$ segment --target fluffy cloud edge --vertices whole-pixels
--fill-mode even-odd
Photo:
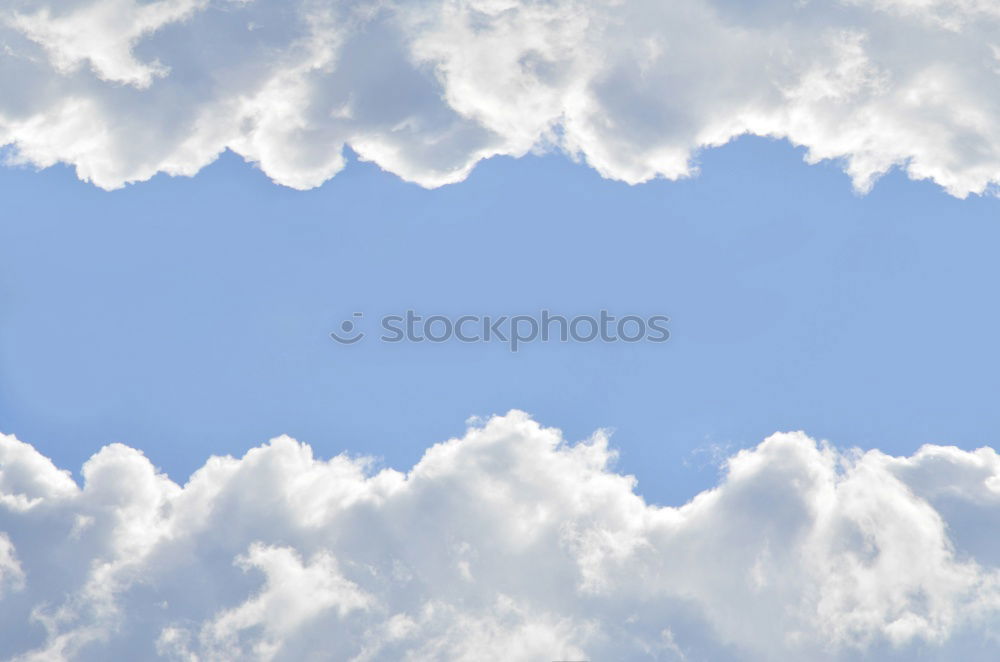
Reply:
[[[727,459],[720,483],[679,507],[652,506],[636,494],[634,478],[613,471],[615,454],[603,432],[575,445],[520,411],[472,425],[463,437],[436,444],[406,474],[343,455],[320,461],[307,445],[282,436],[239,457],[211,457],[182,487],[158,471],[140,451],[119,444],[103,448],[84,465],[82,486],[28,444],[0,435],[0,657],[18,660],[162,659],[193,660],[411,659],[415,660],[648,659],[913,659],[993,659],[1000,606],[1000,545],[987,533],[1000,524],[1000,459],[994,450],[928,446],[908,457],[833,448],[799,433],[780,433]]]
[[[595,168],[602,176],[632,183],[692,176],[696,153],[747,134],[784,139],[807,149],[807,161],[838,160],[861,192],[892,168],[902,168],[911,178],[932,180],[957,197],[996,191],[1000,178],[1000,42],[1000,11],[986,0],[842,0],[838,2],[766,2],[618,0],[428,0],[369,4],[331,0],[154,0],[80,0],[67,4],[8,0],[0,15],[0,143],[11,146],[8,162],[38,165],[71,164],[81,178],[108,189],[161,174],[193,175],[229,149],[256,164],[275,182],[302,190],[321,185],[345,167],[345,148],[410,182],[431,188],[464,180],[479,161],[497,155],[523,156],[533,150],[558,150]]]

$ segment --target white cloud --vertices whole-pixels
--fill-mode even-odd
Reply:
[[[1000,15],[994,0],[820,0],[741,2],[737,0],[386,0],[374,3],[326,0],[0,0],[0,144],[13,144],[12,161],[46,166],[62,161],[76,166],[79,176],[109,189],[162,172],[191,175],[229,149],[256,163],[276,182],[301,189],[317,186],[343,168],[345,146],[403,178],[431,187],[462,180],[483,157],[556,148],[583,159],[605,176],[632,182],[693,175],[692,154],[746,133],[784,138],[808,148],[807,160],[840,159],[858,188],[865,191],[888,168],[903,167],[911,177],[931,179],[956,195],[987,191],[1000,183]]]
[[[369,462],[344,456],[318,461],[309,447],[283,436],[239,458],[212,457],[182,488],[157,471],[140,452],[120,445],[107,446],[84,464],[82,488],[26,443],[0,437],[0,658],[22,660],[174,659],[179,660],[450,660],[661,659],[665,660],[886,659],[994,660],[1000,619],[1000,457],[993,451],[926,446],[911,457],[838,451],[798,433],[778,434],[729,458],[720,484],[679,508],[650,506],[634,493],[635,480],[613,471],[614,454],[602,433],[574,446],[518,411],[471,426],[464,437],[432,446],[412,471],[372,470]]]

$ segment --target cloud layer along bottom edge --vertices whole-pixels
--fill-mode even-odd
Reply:
[[[718,485],[678,508],[650,505],[636,494],[634,479],[613,470],[614,453],[603,433],[573,445],[523,412],[513,411],[470,427],[464,436],[433,445],[409,472],[373,469],[370,461],[341,455],[327,461],[315,458],[309,446],[282,436],[240,457],[211,457],[182,488],[158,471],[140,451],[116,443],[99,451],[83,466],[83,487],[28,444],[0,434],[0,658],[20,660],[170,659],[175,660],[576,660],[996,659],[1000,585],[1000,458],[988,447],[971,452],[928,445],[909,457],[837,449],[798,432],[776,434],[728,459]]]

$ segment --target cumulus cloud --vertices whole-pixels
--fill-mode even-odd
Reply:
[[[283,436],[240,457],[213,457],[181,487],[157,471],[141,452],[121,445],[106,446],[82,467],[82,487],[27,444],[0,435],[0,657],[13,660],[470,660],[644,659],[679,660],[995,659],[1000,612],[1000,547],[994,534],[1000,521],[1000,457],[991,449],[924,448],[909,458],[875,452],[842,452],[799,433],[777,434],[729,458],[719,484],[680,507],[651,506],[636,494],[634,480],[613,470],[615,455],[603,433],[575,445],[516,410],[469,428],[464,436],[432,446],[409,472],[375,470],[369,460],[342,456],[320,461],[308,446]]]
[[[913,178],[932,179],[956,196],[991,190],[1000,181],[1000,10],[993,0],[821,0],[740,2],[736,0],[403,0],[0,0],[0,144],[11,144],[8,161],[46,166],[60,162],[72,164],[80,177],[109,189],[164,173],[192,175],[228,148],[255,163],[276,182],[298,188],[316,187],[345,167],[345,148],[399,176],[428,187],[459,181],[483,158],[556,148],[584,161],[607,177],[632,182],[692,175],[696,152],[746,133],[787,139],[808,149],[807,160],[838,159],[861,191],[889,169],[900,166]]]

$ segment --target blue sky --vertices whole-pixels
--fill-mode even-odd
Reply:
[[[1000,224],[1000,5],[994,0],[61,0],[0,0],[0,661],[18,662],[192,661],[243,662],[534,662],[538,660],[902,662],[1000,659],[1000,353],[997,349]],[[669,342],[469,343],[380,343],[379,318],[407,313],[447,316],[669,316]],[[329,336],[353,319],[368,336],[348,347]]]
[[[427,191],[358,161],[318,190],[299,192],[275,186],[240,159],[228,155],[193,179],[165,177],[109,193],[80,182],[65,168],[0,170],[4,199],[0,246],[3,323],[0,329],[0,427],[35,445],[62,466],[76,467],[102,446],[115,440],[140,448],[175,479],[182,481],[212,453],[237,453],[283,433],[308,441],[320,455],[369,454],[400,470],[413,465],[430,442],[462,434],[465,419],[521,408],[579,440],[601,427],[613,428],[620,470],[638,476],[640,492],[658,503],[680,503],[716,481],[715,445],[732,452],[779,430],[801,430],[834,443],[908,454],[923,444],[996,445],[1000,419],[994,399],[1000,385],[993,289],[1000,279],[998,201],[994,198],[953,199],[934,185],[891,174],[866,195],[855,194],[837,164],[807,165],[787,142],[747,138],[699,156],[701,173],[692,179],[632,186],[603,179],[589,169],[555,155],[487,161],[463,184]],[[386,345],[371,338],[358,346],[340,347],[326,336],[355,310],[373,317],[410,308],[429,314],[532,314],[543,308],[564,313],[668,314],[673,338],[665,344],[534,344],[513,355],[501,345]]]

